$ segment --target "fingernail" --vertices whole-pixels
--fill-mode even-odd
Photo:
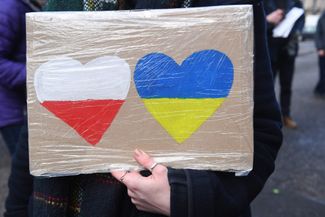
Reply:
[[[136,148],[134,152],[136,156],[140,156],[141,154],[139,150],[137,149]]]

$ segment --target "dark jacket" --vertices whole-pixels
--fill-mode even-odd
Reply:
[[[321,49],[325,50],[325,11],[320,18],[317,25],[317,28],[315,36],[315,41],[317,50],[321,50]]]
[[[266,15],[267,15],[274,11],[278,9],[283,9],[285,14],[287,14],[293,7],[303,8],[303,5],[301,1],[299,0],[266,0],[264,1],[265,7],[265,11]],[[296,22],[290,34],[294,34],[297,32],[302,32],[304,26],[305,20],[305,15],[302,15]],[[272,37],[272,32],[275,26],[272,24],[268,23],[268,33],[269,37]]]
[[[207,1],[201,0],[194,6],[204,6],[224,4],[242,4],[253,3],[254,7],[255,64],[254,69],[254,141],[254,167],[252,172],[246,177],[235,177],[234,174],[208,171],[180,170],[169,170],[169,180],[171,184],[172,191],[171,204],[172,217],[197,217],[201,216],[210,217],[236,217],[240,216],[244,209],[248,207],[251,202],[262,189],[266,181],[274,169],[274,162],[282,141],[280,113],[274,94],[273,81],[265,36],[266,31],[264,11],[262,1],[254,0],[211,0]]]
[[[205,6],[235,4],[254,4],[255,44],[254,87],[254,170],[246,177],[237,177],[232,173],[192,170],[173,169],[169,168],[168,177],[171,188],[171,217],[238,217],[246,210],[251,202],[262,189],[268,178],[273,172],[275,159],[282,142],[281,119],[279,108],[275,98],[273,81],[266,43],[266,26],[263,5],[260,0],[198,0],[193,2],[193,6]],[[112,178],[109,174],[93,174],[72,177],[54,178],[39,178],[35,180],[33,201],[34,205],[34,217],[50,216],[54,217],[77,216],[107,217],[160,216],[137,211],[127,195],[125,187]],[[163,6],[154,0],[134,0],[134,8],[158,8]],[[160,2],[166,3],[166,0]]]
[[[1,0],[0,3],[0,127],[21,123],[23,122],[24,115],[25,99],[26,68],[25,70],[26,60],[26,45],[25,22],[25,13],[33,10],[30,5],[20,0]]]
[[[284,10],[284,13],[286,13],[292,8],[295,6],[295,2],[292,0],[265,0],[265,8],[266,14],[268,14],[278,9],[280,9]]]
[[[270,53],[271,61],[274,66],[283,59],[283,54],[290,58],[294,58],[298,55],[299,45],[299,36],[303,29],[305,21],[305,15],[302,15],[296,22],[289,35],[288,38],[273,38],[273,29],[276,27],[272,24],[267,22],[267,28],[268,44]],[[264,0],[265,4],[265,10],[266,16],[277,9],[283,9],[286,13],[290,11],[293,7],[304,8],[300,0]]]

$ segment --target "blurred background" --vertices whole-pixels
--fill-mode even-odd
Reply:
[[[300,126],[296,129],[288,129],[284,128],[284,142],[280,151],[276,164],[276,170],[267,183],[263,191],[256,199],[253,203],[253,217],[325,217],[325,109],[325,99],[315,97],[313,91],[318,79],[319,73],[317,52],[315,48],[314,37],[318,20],[321,14],[325,9],[325,0],[303,0],[306,17],[305,25],[299,43],[300,47],[295,66],[295,73],[293,83],[292,110],[292,115]],[[10,170],[10,156],[0,134],[0,216],[2,216],[4,211],[4,203],[8,191],[7,182]],[[279,85],[276,81],[276,91],[279,92]]]
[[[323,0],[303,0],[306,16],[305,25],[303,33],[304,34],[304,38],[309,38],[314,36],[312,35],[316,32],[316,28],[318,20],[321,14],[321,12],[325,10],[325,1]]]
[[[284,128],[284,142],[278,156],[276,164],[276,170],[267,183],[263,191],[256,199],[253,203],[253,216],[256,217],[316,217],[325,217],[325,211],[325,117],[324,113],[325,109],[325,100],[315,98],[313,91],[319,75],[318,58],[314,40],[317,24],[320,17],[325,8],[325,0],[303,0],[305,12],[305,23],[299,45],[300,47],[295,66],[295,71],[292,90],[293,93],[292,98],[291,113],[300,126],[295,130]],[[279,95],[279,86],[277,81],[276,86],[277,95]]]
[[[325,1],[321,0],[303,0],[304,6],[305,4],[305,9],[307,13],[311,13],[313,14],[318,13],[325,9]]]

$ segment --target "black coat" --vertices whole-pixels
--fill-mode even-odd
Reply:
[[[255,32],[254,101],[254,168],[248,176],[238,177],[231,173],[193,170],[169,169],[168,177],[171,188],[171,217],[239,217],[262,189],[268,178],[274,170],[275,159],[282,142],[281,123],[281,117],[278,105],[276,101],[270,64],[267,51],[265,18],[263,4],[260,0],[193,0],[193,6],[205,6],[235,4],[254,4]],[[109,174],[94,174],[72,177],[41,179],[35,179],[33,200],[34,216],[40,217],[45,216],[56,216],[60,217],[69,216],[79,216],[100,217],[105,217],[160,216],[153,214],[140,212],[134,207],[126,193],[125,187],[112,178]],[[160,6],[150,1],[139,0],[139,4],[134,0],[135,8],[156,8]],[[19,176],[20,171],[14,171],[11,181],[15,181],[14,176]],[[11,216],[20,217],[9,213],[7,217]]]
[[[169,170],[169,178],[172,188],[171,207],[172,217],[239,217],[243,212],[262,189],[265,183],[274,170],[274,162],[278,151],[282,142],[281,123],[280,112],[275,98],[272,74],[268,55],[265,35],[266,31],[264,10],[262,1],[256,0],[198,0],[195,6],[203,6],[233,4],[253,4],[254,8],[255,63],[254,70],[254,157],[254,165],[253,170],[247,177],[236,177],[232,174],[219,172],[186,170]]]

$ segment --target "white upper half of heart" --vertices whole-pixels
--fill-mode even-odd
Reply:
[[[41,65],[35,72],[34,83],[38,100],[41,102],[46,101],[71,101],[95,99],[98,100],[102,99],[123,100],[125,99],[129,91],[131,75],[130,68],[126,61],[116,56],[103,56],[93,60],[84,65],[78,61],[71,58],[65,57],[61,59],[51,60]]]

